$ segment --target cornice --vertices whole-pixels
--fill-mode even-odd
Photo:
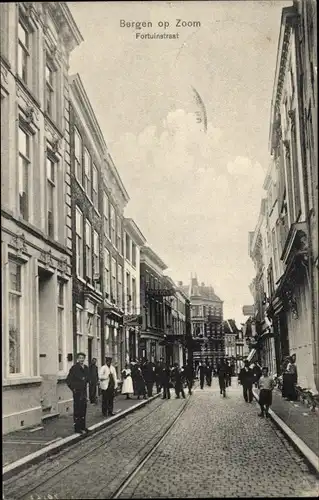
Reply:
[[[132,218],[124,218],[124,227],[127,232],[134,240],[134,242],[138,244],[140,246],[145,245],[146,241],[146,239]]]
[[[73,51],[83,40],[83,38],[66,2],[49,2],[45,4],[48,9],[48,12],[52,17],[58,28],[60,34],[66,47],[69,52]]]
[[[147,246],[143,246],[140,251],[141,261],[143,261],[143,257],[147,257],[149,260],[155,264],[163,271],[168,267],[160,258],[151,248]]]

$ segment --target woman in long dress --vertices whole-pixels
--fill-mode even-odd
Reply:
[[[126,395],[126,399],[131,399],[129,394],[133,394],[134,390],[133,389],[133,385],[131,371],[128,364],[127,365],[126,363],[125,368],[122,372],[123,381],[121,393]]]

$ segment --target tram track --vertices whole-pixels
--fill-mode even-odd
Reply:
[[[102,434],[106,437],[103,440],[91,447],[77,458],[73,460],[68,464],[61,467],[51,475],[46,476],[44,480],[39,482],[34,486],[26,491],[24,491],[22,496],[18,496],[11,499],[14,500],[19,500],[26,499],[39,488],[62,473],[71,468],[104,446],[106,446],[129,430],[133,430],[134,426],[138,426],[142,421],[146,419],[156,411],[163,405],[164,401],[155,400],[160,404],[156,404],[152,409],[132,423],[128,422],[125,426],[116,433],[112,427],[118,424],[125,424],[125,420],[127,421],[128,416],[121,422],[114,422],[114,424],[107,429],[102,429],[94,434],[91,439],[95,440],[100,439]],[[22,474],[21,473],[11,478],[5,482],[5,486],[9,487],[15,483],[18,476],[19,480],[26,478],[30,475],[30,468],[33,472],[42,469],[44,462],[53,464],[53,467],[56,462],[74,451],[76,453],[77,449],[80,445],[84,446],[90,442],[86,441],[81,441],[80,443],[76,443],[72,448],[68,448],[62,451],[57,455],[50,457],[48,457],[35,467],[31,467]],[[105,436],[107,430],[112,431]]]
[[[40,493],[45,487],[51,483],[55,485],[60,475],[62,480],[66,473],[72,477],[72,474],[77,467],[83,467],[87,463],[89,468],[93,456],[99,453],[103,454],[111,444],[115,439],[125,437],[125,433],[132,434],[135,428],[137,433],[141,425],[146,425],[148,418],[152,419],[152,415],[161,410],[166,401],[159,401],[152,409],[132,423],[132,420],[122,428],[105,436],[105,429],[92,436],[94,440],[101,438],[101,434],[104,434],[102,440],[92,446],[76,457],[71,457],[70,463],[62,464],[54,473],[44,474],[45,477],[35,483],[24,485],[22,489],[18,486],[19,490],[12,488],[16,490],[9,493],[11,500],[29,500],[32,498],[48,498]],[[157,448],[172,428],[186,408],[189,399],[185,403],[173,418],[171,423],[171,416],[165,420],[159,431],[152,435],[147,441],[138,451],[126,467],[127,474],[118,487],[118,475],[112,478],[109,484],[115,483],[113,487],[116,494],[110,492],[110,496],[104,496],[105,484],[95,492],[94,498],[98,498],[101,493],[103,498],[118,498],[118,496],[128,483],[133,478],[144,462],[150,458],[152,454],[152,450]],[[62,452],[56,457],[47,459],[46,462],[54,462],[53,467],[61,460],[67,459],[71,449]],[[15,478],[11,478],[5,485],[6,488],[12,486],[15,482]],[[33,475],[43,468],[43,462],[33,470]],[[25,479],[28,481],[28,471],[23,476],[19,475],[19,481]],[[77,446],[77,450],[73,449],[73,455],[80,452]],[[63,497],[53,495],[52,498],[61,498]],[[134,462],[134,469],[130,466]]]
[[[190,401],[190,399],[187,399],[184,405],[178,413],[171,424],[159,438],[156,443],[152,448],[139,462],[136,466],[133,471],[131,471],[127,477],[123,480],[114,493],[110,498],[113,500],[120,498],[122,494],[136,476],[150,459],[157,450],[168,435],[173,429],[183,414],[185,412]]]

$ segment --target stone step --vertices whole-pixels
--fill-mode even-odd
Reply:
[[[54,413],[50,413],[42,416],[41,421],[42,419],[42,422],[49,420],[51,420],[59,417],[60,415],[60,413],[58,412]]]

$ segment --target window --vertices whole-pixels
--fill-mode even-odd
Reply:
[[[24,24],[20,20],[18,26],[18,74],[19,76],[25,84],[28,84],[28,77],[30,54],[30,34]]]
[[[99,235],[96,230],[95,232],[94,230],[94,273],[97,275],[101,274],[100,273],[100,242]]]
[[[121,255],[123,254],[122,236],[122,223],[120,218],[118,215],[117,220],[117,248]]]
[[[20,264],[14,261],[9,261],[9,374],[16,374],[21,373],[21,334],[22,320],[21,316],[22,312],[22,285],[21,281],[22,275],[22,269]]]
[[[45,69],[46,85],[46,111],[48,115],[52,118],[54,114],[54,75],[55,73],[51,65],[47,62],[46,65]]]
[[[126,259],[130,261],[131,255],[130,249],[130,245],[131,241],[129,236],[126,232],[125,234],[125,255]]]
[[[59,371],[63,371],[64,367],[63,358],[64,349],[63,345],[64,335],[64,292],[65,286],[62,281],[58,281],[58,366]]]
[[[136,246],[134,242],[132,242],[132,264],[135,268],[136,266]]]
[[[123,270],[121,265],[118,265],[118,304],[121,309],[123,306]]]
[[[94,206],[97,210],[99,209],[98,196],[98,172],[97,168],[93,163],[93,194],[92,199]]]
[[[94,334],[94,314],[88,312],[87,315],[87,335],[89,336],[93,336]]]
[[[104,233],[106,236],[110,236],[110,230],[109,211],[109,200],[106,192],[104,192],[103,205],[104,226]]]
[[[20,215],[23,219],[28,220],[29,218],[29,186],[30,166],[31,162],[30,157],[30,150],[31,136],[24,131],[20,126],[19,128],[18,140],[19,154],[19,211]]]
[[[87,220],[86,222],[86,238],[85,242],[86,250],[86,275],[88,278],[92,278],[92,229],[91,225]]]
[[[132,302],[133,314],[137,314],[137,302],[136,285],[136,279],[134,278],[132,278]]]
[[[113,302],[116,302],[117,294],[117,289],[116,270],[116,261],[113,257],[112,260],[112,296]]]
[[[55,191],[56,183],[55,185],[56,169],[56,163],[49,154],[46,159],[47,173],[47,233],[49,237],[54,238],[55,222]]]
[[[96,338],[99,339],[100,339],[101,325],[101,321],[100,316],[96,316]],[[99,352],[99,349],[98,350]]]
[[[77,130],[76,128],[74,131],[74,144],[75,166],[75,175],[78,181],[82,184],[83,182],[83,175],[82,154],[82,140],[80,135]]]
[[[104,249],[104,289],[107,294],[110,295],[110,255],[109,251],[105,248]]]
[[[116,219],[114,207],[111,205],[110,206],[111,227],[111,240],[114,245],[116,244],[116,233],[115,229]]]
[[[128,271],[126,274],[126,297],[127,305],[126,303],[128,315],[129,314],[131,313],[132,306],[131,289],[131,285],[130,274]]]
[[[81,307],[81,306],[76,305],[76,319],[77,347],[77,352],[79,352],[83,351],[83,311]]]
[[[83,276],[83,214],[79,208],[77,206],[76,211],[76,271],[78,276]]]
[[[91,167],[91,157],[86,148],[84,151],[84,187],[87,194],[91,199],[92,196],[92,188]]]

